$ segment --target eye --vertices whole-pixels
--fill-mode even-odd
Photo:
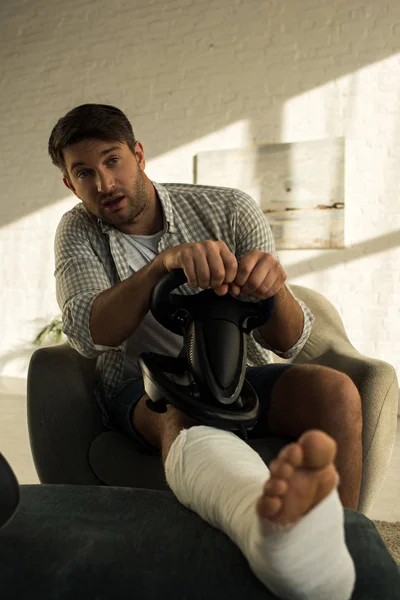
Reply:
[[[120,157],[116,156],[113,157],[111,157],[108,162],[110,163],[108,164],[116,164],[118,161],[119,163]]]
[[[77,177],[78,179],[82,179],[86,177],[89,173],[89,171],[87,170],[83,170],[78,172]]]

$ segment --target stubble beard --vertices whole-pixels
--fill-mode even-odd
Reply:
[[[135,182],[132,190],[125,194],[127,202],[127,208],[121,211],[111,215],[106,219],[109,224],[115,226],[119,226],[130,225],[139,221],[141,216],[145,211],[149,204],[149,196],[146,187],[145,180],[141,172],[139,171],[137,180]]]

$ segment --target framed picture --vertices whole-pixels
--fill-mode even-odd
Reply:
[[[344,247],[344,164],[345,142],[343,137],[323,140],[267,145],[246,149],[220,150],[199,153],[195,158],[194,171],[194,183],[235,188],[247,193],[255,200],[265,215],[273,232],[277,249],[334,248]]]

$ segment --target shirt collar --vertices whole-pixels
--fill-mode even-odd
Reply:
[[[166,232],[172,233],[176,232],[174,221],[173,205],[168,191],[163,185],[152,181],[157,193],[161,203],[164,214],[165,224],[165,228]]]

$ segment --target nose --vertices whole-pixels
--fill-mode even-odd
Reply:
[[[104,194],[108,194],[112,191],[115,186],[115,183],[111,172],[97,172],[96,177],[96,186],[98,191]]]

